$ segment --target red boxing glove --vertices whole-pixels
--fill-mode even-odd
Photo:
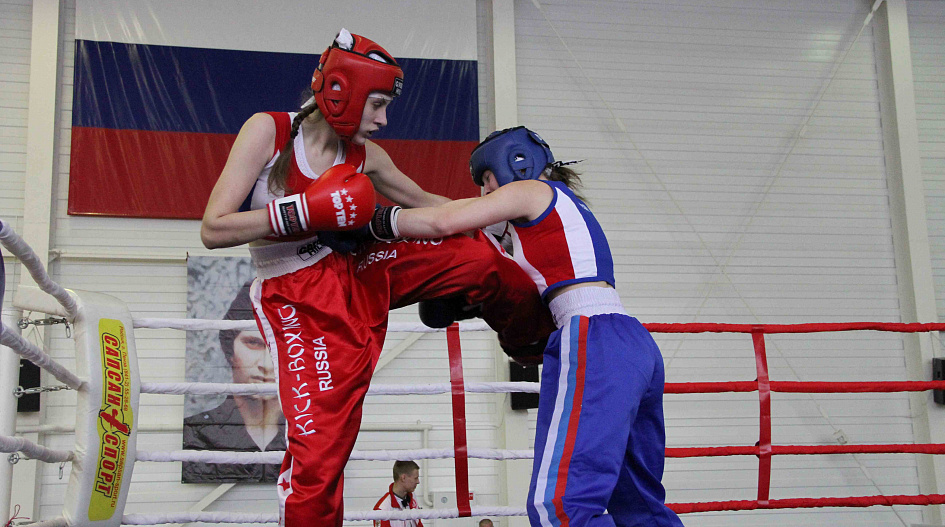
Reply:
[[[500,341],[500,345],[502,349],[509,357],[520,365],[527,366],[541,364],[543,360],[544,351],[547,346],[548,336],[546,336],[530,344],[524,346],[518,347],[507,345]]]
[[[347,163],[331,167],[301,193],[277,199],[268,204],[269,218],[272,231],[276,236],[286,236],[309,231],[348,230],[360,228],[370,222],[375,204],[375,191],[369,178]]]

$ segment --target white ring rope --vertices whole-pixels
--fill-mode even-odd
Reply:
[[[136,457],[138,461],[166,462],[181,461],[238,464],[279,464],[284,456],[283,451],[256,452],[182,451],[138,451]],[[142,383],[141,393],[168,394],[277,394],[277,384],[177,383]],[[455,457],[452,449],[420,449],[407,450],[354,451],[349,459],[356,460],[442,459]],[[11,452],[22,451],[31,458],[49,462],[71,461],[75,457],[72,452],[51,450],[24,439],[0,436],[0,452]],[[451,386],[447,383],[424,385],[372,385],[367,394],[374,395],[437,394],[451,392]],[[470,383],[466,385],[466,393],[509,393],[514,392],[539,393],[539,383],[521,382],[495,382],[491,383]],[[500,460],[517,459],[530,459],[534,456],[532,450],[469,449],[469,456],[473,458]]]
[[[180,395],[257,395],[261,394],[276,395],[278,392],[276,383],[243,384],[229,383],[198,383],[194,382],[184,383],[153,383],[141,383],[140,393]]]
[[[419,519],[460,518],[458,508],[445,508],[443,509],[414,509],[399,511],[365,511],[348,513],[344,515],[345,520],[351,521],[368,520],[382,520],[389,519],[396,520]],[[486,506],[470,506],[471,516],[523,516],[527,514],[524,508],[516,507]]]
[[[161,451],[140,451],[136,451],[136,461],[155,462],[199,462],[217,464],[280,464],[284,457],[285,451],[247,452],[193,450]],[[29,458],[51,463],[59,463],[75,460],[74,452],[52,450],[19,437],[0,436],[0,453],[24,452]],[[452,449],[416,449],[414,450],[396,450],[352,451],[349,460],[379,461],[395,461],[405,459],[452,459],[456,452]],[[506,450],[469,448],[467,457],[479,459],[504,460],[533,459],[535,453],[531,450]]]
[[[427,395],[451,392],[451,386],[448,382],[422,385],[394,384],[387,384],[371,385],[367,393],[369,395],[409,395],[416,394]],[[480,382],[478,383],[466,383],[464,389],[465,393],[539,393],[541,384],[533,382]]]
[[[262,394],[277,395],[277,385],[273,383],[247,384],[223,383],[142,383],[140,393],[182,395],[255,395]],[[448,382],[422,385],[396,384],[387,384],[371,385],[367,393],[369,395],[431,395],[451,392],[451,386]],[[482,382],[478,383],[466,383],[465,388],[465,393],[539,393],[540,389],[539,383],[529,382]]]
[[[28,523],[28,527],[68,527],[69,525],[68,521],[62,517],[58,517],[51,519],[29,524]]]
[[[135,328],[150,329],[210,330],[258,330],[257,324],[252,320],[221,320],[177,318],[136,318],[132,320]],[[389,323],[387,332],[401,332],[430,333],[445,332],[446,328],[434,329],[419,323]],[[459,331],[492,331],[484,321],[473,321],[459,323]]]
[[[0,452],[9,453],[22,452],[30,458],[50,463],[56,463],[72,461],[75,457],[73,452],[52,450],[23,438],[17,437],[0,436]]]
[[[152,329],[176,329],[188,331],[203,330],[259,330],[254,320],[222,320],[200,319],[174,318],[140,318],[134,317],[133,322],[135,328]]]
[[[8,222],[0,222],[0,243],[15,256],[26,268],[40,289],[56,298],[69,315],[69,320],[74,320],[78,309],[75,299],[63,288],[51,279],[34,251],[12,228]]]
[[[278,515],[274,513],[243,513],[202,511],[194,512],[166,513],[162,514],[150,513],[129,514],[123,515],[122,525],[150,525],[175,523],[180,524],[195,522],[210,523],[278,523]],[[433,519],[444,518],[460,518],[458,508],[445,508],[443,509],[414,509],[398,511],[355,511],[344,513],[344,521],[385,520]],[[525,508],[492,506],[474,506],[470,508],[472,516],[526,516]]]
[[[125,514],[122,518],[122,525],[147,525],[201,523],[252,523],[263,524],[270,523],[275,524],[279,522],[278,513],[247,513],[202,511],[200,512],[156,513],[143,513]]]
[[[0,243],[24,265],[41,290],[53,296],[63,306],[71,321],[76,319],[78,309],[76,298],[51,279],[34,251],[6,222],[0,222]],[[182,450],[157,452],[134,451],[135,461],[169,462],[188,461],[236,464],[279,464],[286,454],[281,451],[259,452],[192,451]],[[122,524],[145,525],[200,522],[221,523],[278,523],[278,514],[202,512],[184,512],[169,514],[124,514]],[[277,394],[277,384],[186,383],[144,383],[140,393],[184,394]],[[79,390],[85,383],[43,351],[4,326],[0,330],[0,344],[9,348],[22,357],[47,370],[57,379],[71,388]],[[256,330],[257,326],[253,320],[231,321],[198,319],[138,318],[133,320],[134,328],[196,330]],[[19,437],[0,436],[0,452],[21,452],[31,459],[52,463],[75,461],[75,452],[53,450]],[[406,511],[374,511],[352,512],[345,515],[346,521],[459,518],[459,509],[414,510]],[[349,460],[445,459],[456,457],[453,449],[352,451]],[[450,383],[424,385],[373,385],[367,393],[373,395],[439,394],[452,392]],[[516,392],[539,393],[538,383],[505,382],[501,383],[470,383],[465,386],[466,393],[505,393]],[[468,449],[468,456],[474,458],[500,460],[534,458],[534,452],[529,450]],[[475,507],[470,510],[475,516],[502,516],[525,515],[524,509],[508,507]],[[418,323],[393,323],[388,326],[388,332],[436,333],[446,329],[434,329]],[[64,516],[31,524],[35,527],[67,527],[69,523]],[[490,329],[483,321],[461,323],[460,331],[486,331]]]
[[[160,462],[199,462],[217,464],[280,464],[284,457],[285,451],[246,452],[192,450],[179,450],[175,451],[137,451],[135,461]],[[373,461],[394,461],[406,459],[452,459],[456,452],[452,449],[416,449],[414,450],[392,450],[352,451],[349,460]],[[504,460],[533,459],[535,453],[531,450],[505,450],[468,448],[468,457],[479,459]]]
[[[17,354],[49,372],[57,379],[71,388],[79,390],[83,383],[77,376],[53,359],[43,351],[23,338],[8,327],[4,325],[3,331],[0,334],[0,345],[8,347]]]

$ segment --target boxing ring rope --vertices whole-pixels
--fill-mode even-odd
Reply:
[[[249,395],[266,394],[273,395],[277,394],[277,385],[273,383],[263,384],[207,383],[142,383],[141,393],[183,395]],[[437,383],[421,385],[403,385],[399,384],[383,385],[371,385],[367,395],[428,395],[446,393],[451,391],[450,385],[446,383]],[[483,382],[465,384],[466,393],[539,393],[539,383],[525,382]]]
[[[942,389],[945,381],[878,381],[832,382],[770,381],[771,392],[792,393],[875,393],[918,392]],[[277,386],[273,384],[192,383],[141,383],[141,393],[178,395],[236,395],[277,394]],[[665,383],[665,394],[719,393],[741,393],[757,391],[757,381],[720,381],[716,382]],[[452,390],[447,383],[414,385],[371,385],[367,395],[426,395],[448,393]],[[467,393],[539,393],[539,384],[530,382],[483,382],[465,384]]]
[[[177,318],[136,318],[134,320],[134,327],[138,329],[168,329],[191,330],[258,330],[253,320],[220,320]],[[446,332],[446,328],[431,328],[419,323],[390,323],[387,332],[441,333]],[[459,325],[463,332],[480,331],[492,331],[486,323],[481,321],[474,322],[464,322]]]
[[[812,455],[868,453],[908,453],[945,454],[944,444],[890,444],[882,445],[773,445],[765,453],[762,446],[688,447],[667,448],[666,455],[671,458],[747,455]],[[889,505],[924,505],[945,503],[945,495],[913,496],[865,496],[818,498],[797,498],[777,500],[743,500],[669,504],[677,513],[765,509]],[[713,332],[772,333],[799,333],[866,330],[903,332],[944,330],[945,324],[842,323],[836,324],[757,325],[723,324],[647,324],[649,330],[655,333]],[[945,388],[945,381],[822,382],[768,381],[768,391],[789,393],[876,393],[913,392]],[[197,461],[213,463],[279,463],[283,452],[249,453],[232,453],[208,451],[182,451],[154,452],[138,451],[137,461]],[[142,393],[169,394],[201,394],[228,393],[233,394],[276,393],[276,385],[248,385],[213,383],[142,383]],[[722,382],[666,383],[666,394],[716,393],[759,391],[759,380]],[[427,449],[407,451],[354,451],[351,460],[438,459],[453,457],[456,452],[449,449]],[[373,385],[368,393],[374,395],[438,394],[453,390],[449,383],[425,385]],[[538,392],[537,383],[469,383],[465,390],[474,393]],[[481,449],[468,449],[469,457],[485,459],[531,459],[534,452]],[[194,324],[204,330],[235,326],[254,328],[250,323],[229,321],[198,321]],[[225,521],[218,515],[167,516],[167,521]],[[230,513],[231,521],[252,523],[246,516]],[[259,522],[275,521],[272,515],[255,515]],[[123,523],[138,524],[148,515],[139,515]],[[505,514],[524,514],[524,509],[506,508]],[[406,510],[404,518],[424,518],[445,516],[412,516]],[[363,517],[353,514],[346,520],[383,518]],[[490,510],[478,514],[500,516],[499,511]],[[391,331],[400,330],[392,324]]]
[[[889,505],[924,505],[945,503],[944,495],[914,496],[868,496],[833,498],[800,498],[758,501],[744,500],[669,504],[678,513],[761,509]],[[748,332],[787,333],[866,330],[908,332],[917,331],[937,331],[945,329],[945,324],[850,323],[846,324],[754,325],[714,324],[649,324],[652,332]],[[922,391],[945,388],[945,381],[827,382],[768,381],[769,391],[792,393],[881,393]],[[914,453],[937,454],[945,453],[945,444],[898,444],[894,445],[771,445],[768,455],[792,455],[874,453]],[[279,463],[283,452],[249,453],[232,453],[209,451],[182,451],[154,452],[138,451],[137,461],[198,461],[214,463]],[[257,385],[182,383],[142,383],[142,392],[167,394],[258,393],[276,393],[276,385]],[[758,391],[759,380],[702,383],[667,383],[665,391],[669,394],[715,393]],[[250,523],[266,523],[278,520],[274,515],[245,515],[238,513],[182,513],[153,517],[154,521],[177,523],[184,521],[228,521]],[[354,451],[351,460],[438,459],[453,457],[456,453],[449,449],[427,449],[408,451]],[[711,456],[762,455],[762,446],[667,448],[666,455],[674,458]],[[451,391],[451,384],[441,383],[428,385],[373,385],[368,393],[373,395],[437,394]],[[506,393],[514,391],[538,392],[537,383],[471,383],[465,386],[469,393]],[[468,449],[469,457],[488,459],[528,459],[533,457],[533,451]],[[346,515],[346,520],[367,519],[407,519],[459,516],[441,516],[442,508],[420,514],[403,511],[403,517]],[[524,509],[508,508],[498,510],[473,506],[470,513],[499,516],[524,514]],[[194,324],[206,330],[237,325],[252,329],[254,325],[230,321],[198,321]],[[123,524],[146,524],[149,515],[126,515]],[[63,461],[71,452],[57,452],[47,459],[52,462]]]
[[[778,455],[881,454],[945,454],[945,444],[776,445],[771,442],[771,393],[878,393],[911,392],[945,389],[945,381],[823,382],[775,381],[768,379],[765,334],[854,331],[925,332],[945,330],[945,324],[859,322],[855,323],[771,324],[712,324],[696,323],[644,324],[652,333],[750,333],[755,353],[757,379],[748,381],[665,383],[666,394],[759,392],[760,413],[759,443],[749,446],[695,447],[667,447],[666,457],[679,458],[731,456],[754,456],[759,458],[758,499],[667,504],[678,513],[770,509],[830,507],[865,507],[877,505],[928,505],[945,503],[944,494],[769,499],[771,457]],[[468,448],[465,439],[464,394],[469,393],[539,392],[539,384],[518,382],[464,383],[458,333],[463,331],[485,331],[489,328],[481,321],[453,326],[447,330],[451,383],[416,385],[371,385],[367,395],[425,395],[450,393],[453,401],[454,448],[441,449],[353,451],[351,460],[455,459],[459,508],[447,509],[348,512],[345,516],[346,521],[385,519],[415,519],[525,515],[524,508],[473,506],[459,498],[468,484],[465,462],[468,457],[493,460],[532,459],[534,451]],[[186,450],[149,452],[136,450],[130,453],[136,461],[157,462],[189,461],[236,464],[280,463],[284,453],[275,451],[254,453]],[[5,224],[0,221],[0,242],[26,264],[40,288],[55,297],[73,320],[77,313],[78,306],[70,293],[50,280],[29,247]],[[120,523],[131,525],[200,522],[277,523],[278,514],[187,512],[170,514],[124,514]],[[141,393],[168,394],[276,394],[278,388],[273,384],[179,383],[141,383]],[[3,344],[47,370],[73,389],[81,390],[86,384],[42,351],[9,331],[2,331]],[[219,321],[187,319],[133,318],[133,328],[171,328],[185,330],[256,329],[254,321]],[[19,452],[41,461],[59,463],[76,460],[75,452],[52,450],[21,438],[0,436],[0,452]],[[390,324],[390,332],[442,332],[417,324]],[[64,517],[33,524],[44,527],[59,527],[71,525]],[[4,290],[0,284],[0,300]]]
[[[40,289],[54,297],[68,313],[70,319],[74,319],[78,309],[75,299],[63,288],[49,277],[40,260],[33,250],[20,236],[16,234],[7,222],[0,221],[0,244],[14,255],[26,268]]]
[[[69,315],[70,320],[75,318],[77,307],[75,299],[63,288],[49,277],[38,257],[25,241],[15,233],[8,223],[0,221],[0,244],[14,255],[26,268],[41,290],[53,296]],[[73,389],[79,389],[83,383],[80,379],[44,352],[4,326],[0,324],[0,344],[9,348],[19,355],[46,370],[57,379]],[[2,301],[4,287],[0,286],[0,301]],[[3,270],[0,263],[0,274]]]
[[[58,380],[73,389],[79,389],[83,382],[71,372],[44,352],[8,328],[4,324],[3,329],[0,333],[0,345],[8,347],[21,357],[33,363],[49,372]]]
[[[740,381],[697,383],[666,383],[665,392],[671,394],[744,392],[758,391],[761,402],[761,436],[757,445],[745,446],[667,448],[666,457],[678,458],[747,455],[759,457],[758,499],[668,504],[678,513],[742,510],[832,507],[864,507],[878,505],[924,505],[945,503],[945,495],[889,496],[861,496],[814,498],[768,499],[771,457],[777,455],[806,455],[886,453],[945,454],[945,444],[831,445],[772,445],[770,437],[770,393],[877,393],[916,392],[945,387],[944,381],[822,382],[774,381],[768,380],[764,338],[764,334],[851,331],[924,332],[944,330],[945,324],[870,323],[830,323],[775,325],[743,324],[644,324],[653,333],[671,333],[734,332],[751,334],[754,345],[758,378],[752,381]],[[449,449],[355,452],[352,459],[369,459],[375,456],[385,459],[395,459],[402,456],[414,459],[439,459],[450,456]],[[445,384],[414,386],[372,386],[368,394],[422,394],[456,392],[454,382],[449,387]],[[528,459],[533,457],[533,451],[515,451],[468,449],[463,456],[492,459]],[[163,461],[182,459],[207,461],[213,457],[211,453],[181,452],[143,453],[140,460]],[[479,383],[475,391],[503,392],[514,390],[527,383]],[[148,391],[165,393],[171,390],[186,391],[186,387],[148,386]],[[231,461],[253,462],[254,456],[237,456],[226,458]],[[472,506],[459,509],[460,516],[474,514]],[[523,514],[522,510],[508,509],[507,513],[514,515]],[[405,511],[405,518],[425,518]],[[472,383],[465,388],[473,392]]]
[[[30,458],[50,463],[56,463],[73,461],[75,457],[73,452],[52,450],[23,438],[13,437],[9,437],[0,435],[0,452],[11,453],[21,452]]]
[[[757,500],[732,500],[728,501],[668,504],[676,513],[766,509],[834,507],[864,507],[878,505],[924,505],[945,503],[945,495],[824,497],[770,500],[767,495],[770,484],[770,458],[775,455],[816,455],[833,454],[906,453],[945,454],[945,444],[831,445],[772,445],[770,438],[770,392],[799,393],[879,393],[914,392],[945,388],[945,381],[822,382],[768,381],[764,341],[764,334],[825,332],[866,330],[899,332],[938,331],[945,329],[945,324],[870,323],[826,323],[781,325],[717,324],[645,324],[652,333],[738,332],[752,334],[759,376],[756,380],[700,383],[666,383],[665,392],[671,394],[744,392],[758,391],[762,400],[761,425],[761,441],[753,446],[701,447],[666,448],[666,457],[679,458],[748,455],[759,457],[759,496]],[[447,449],[424,449],[426,450],[354,452],[351,459],[439,459],[458,454]],[[455,383],[450,385],[391,386],[373,385],[368,393],[372,395],[446,393],[447,389],[455,394]],[[139,460],[159,461],[192,460],[209,462],[217,453],[190,451],[141,453]],[[528,459],[533,457],[533,451],[469,449],[464,453],[469,457],[492,459]],[[533,392],[538,386],[534,383],[470,383],[466,391],[497,393],[516,390],[530,384]],[[160,386],[152,385],[147,388],[150,392],[187,391],[186,387],[166,385]],[[250,456],[228,456],[226,461],[251,463],[262,458]],[[474,514],[490,514],[498,516],[498,512],[474,513],[477,508],[458,508],[460,516]],[[510,508],[504,512],[513,515],[525,514],[523,510]],[[406,511],[404,518],[426,518]]]
[[[238,464],[277,464],[281,462],[284,451],[252,452],[232,452],[185,450],[169,451],[139,451],[136,456],[137,461],[162,462],[196,462]],[[808,455],[868,453],[879,454],[911,453],[920,454],[945,454],[945,444],[863,444],[855,445],[772,445],[772,455]],[[349,459],[362,460],[393,461],[407,459],[451,459],[455,454],[452,449],[415,449],[411,450],[393,450],[353,451]],[[666,458],[714,457],[748,455],[759,455],[759,446],[724,446],[720,447],[667,447]],[[533,459],[533,450],[470,449],[468,450],[470,458],[498,460]]]
[[[182,524],[192,522],[217,523],[278,523],[278,515],[274,513],[195,512],[194,512],[183,512],[179,513],[170,513],[126,514],[122,520],[122,525],[152,525],[172,523]],[[373,511],[345,512],[344,521],[385,520],[433,519],[464,517],[456,507],[437,509],[415,509],[396,511]],[[472,516],[522,516],[526,514],[524,508],[493,506],[471,506]]]

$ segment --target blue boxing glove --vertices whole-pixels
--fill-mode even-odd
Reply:
[[[344,254],[358,253],[365,243],[376,241],[370,231],[370,227],[366,225],[357,229],[345,231],[319,231],[317,234],[319,243],[332,249],[333,251]]]
[[[462,296],[424,300],[419,302],[419,315],[422,322],[427,326],[433,328],[445,328],[457,321],[480,317],[482,316],[482,308],[481,304],[473,305],[468,305]]]
[[[331,248],[336,252],[347,253],[356,253],[367,243],[378,241],[393,241],[399,239],[400,235],[396,227],[396,217],[402,207],[396,206],[383,206],[376,204],[372,218],[367,225],[357,229],[344,231],[323,231],[318,233],[321,243]],[[444,326],[429,326],[432,327],[447,327],[449,323]]]
[[[521,365],[526,366],[541,364],[543,360],[544,351],[547,346],[548,336],[546,336],[526,346],[521,346],[517,347],[505,344],[500,341],[500,345],[502,349],[512,360]]]
[[[321,231],[317,232],[319,243],[332,249],[333,251],[344,254],[351,254],[359,252],[367,243],[371,243],[375,241],[375,237],[371,229],[370,223],[354,230],[332,231]],[[380,204],[375,204],[375,216],[382,207]]]

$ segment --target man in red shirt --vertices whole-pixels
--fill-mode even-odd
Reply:
[[[393,467],[393,482],[390,486],[388,492],[381,497],[374,507],[374,510],[404,510],[420,508],[413,494],[419,483],[419,466],[413,461],[396,461]],[[423,527],[422,521],[418,520],[374,520],[374,527]]]

